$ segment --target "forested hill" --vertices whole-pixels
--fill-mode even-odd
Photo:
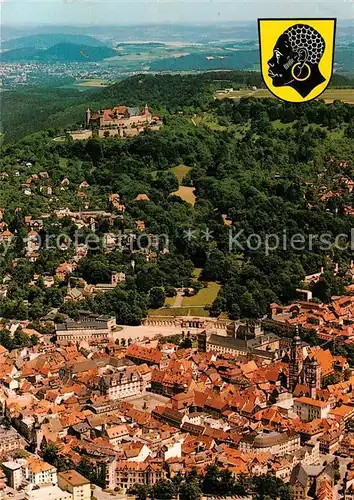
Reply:
[[[75,89],[48,89],[38,88],[0,93],[2,114],[2,126],[5,133],[5,142],[10,142],[35,132],[49,128],[57,129],[74,126],[82,123],[85,111],[88,106],[94,110],[121,103],[132,106],[143,105],[147,102],[157,112],[164,111],[174,113],[192,107],[200,109],[208,105],[213,99],[215,89],[235,85],[254,85],[261,86],[262,82],[261,75],[254,72],[222,72],[191,75],[138,75],[115,84],[105,89],[98,91],[83,92]]]
[[[99,95],[99,99],[105,102],[112,103],[118,101],[130,105],[142,105],[147,102],[152,106],[157,107],[164,107],[169,111],[174,112],[190,106],[197,107],[205,106],[212,100],[216,86],[215,74],[187,75],[153,75],[137,76],[117,83],[103,90]],[[256,81],[260,82],[258,78],[250,72],[243,74],[240,79],[246,82]],[[224,74],[221,74],[218,78],[223,79]]]
[[[2,52],[0,59],[2,63],[22,61],[51,62],[74,62],[95,61],[101,61],[106,58],[116,55],[116,52],[112,49],[103,45],[101,46],[94,46],[65,42],[61,42],[46,49],[28,48],[30,47],[21,48]]]
[[[153,110],[163,116],[170,113],[174,114],[178,112],[199,112],[205,110],[214,99],[214,93],[216,89],[232,87],[234,88],[255,86],[260,88],[264,86],[260,73],[243,71],[220,71],[186,75],[138,75],[115,84],[107,88],[96,91],[81,92],[74,89],[47,89],[39,88],[5,92],[0,94],[1,102],[1,110],[2,128],[5,133],[5,142],[16,140],[32,133],[50,128],[59,129],[74,127],[78,124],[82,124],[85,110],[88,106],[95,111],[100,108],[119,104],[125,104],[131,106],[139,106],[149,103]],[[335,74],[330,85],[342,87],[353,87],[354,83],[344,76]]]
[[[256,71],[220,71],[191,74],[139,75],[117,83],[101,91],[98,98],[104,102],[108,101],[116,103],[117,98],[122,102],[139,105],[149,102],[152,106],[163,106],[172,112],[190,106],[204,106],[212,100],[216,89],[250,87],[265,88],[261,74]],[[340,74],[334,74],[331,81],[330,86],[335,87],[344,87],[353,88],[354,80]]]
[[[55,33],[49,34],[38,34],[15,38],[1,42],[1,49],[11,50],[23,48],[27,48],[46,49],[60,43],[70,43],[101,47],[105,45],[99,40],[90,36],[77,34]]]

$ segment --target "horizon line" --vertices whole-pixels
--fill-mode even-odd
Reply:
[[[43,22],[44,23],[28,23],[22,24],[6,23],[2,23],[2,28],[9,27],[7,28],[16,27],[16,28],[23,27],[28,27],[37,28],[50,26],[57,27],[69,27],[67,28],[84,27],[90,28],[109,27],[114,28],[130,26],[167,26],[165,25],[174,26],[202,26],[225,25],[237,23],[253,23],[257,21],[258,17],[252,19],[236,20],[220,20],[198,21],[173,22],[166,20],[167,21],[153,22],[131,23],[130,22],[119,24],[89,24],[85,23],[81,24],[75,23],[75,24]],[[349,25],[354,24],[354,19],[337,18],[337,22],[343,22]],[[295,16],[288,19],[308,19],[308,16]],[[274,19],[278,19],[276,16]]]

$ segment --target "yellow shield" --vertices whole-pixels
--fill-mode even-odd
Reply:
[[[263,79],[267,87],[276,97],[289,102],[305,102],[318,97],[327,87],[332,76],[335,39],[336,19],[259,19],[258,22],[261,68]]]

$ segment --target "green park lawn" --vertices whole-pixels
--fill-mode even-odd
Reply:
[[[176,297],[166,297],[165,300],[165,305],[167,305],[172,306],[174,303],[176,299]]]
[[[83,80],[76,82],[76,86],[85,87],[98,87],[107,86],[108,82],[107,80],[99,79],[86,79],[88,80]]]
[[[204,307],[208,304],[211,305],[214,301],[220,290],[221,285],[215,282],[208,282],[208,287],[200,290],[196,295],[189,297],[183,297],[182,303],[182,307]]]
[[[165,300],[165,304],[163,308],[149,310],[149,316],[203,316],[207,317],[210,313],[205,308],[206,305],[211,305],[220,291],[221,285],[215,282],[208,282],[208,287],[200,290],[196,295],[189,297],[183,297],[181,307],[173,307],[176,297],[167,297]],[[193,273],[193,278],[198,278],[203,270],[199,268],[196,268]]]
[[[202,316],[206,317],[209,315],[207,310],[202,307],[180,307],[178,308],[168,307],[157,309],[149,309],[149,316],[193,316],[197,317],[198,316]]]

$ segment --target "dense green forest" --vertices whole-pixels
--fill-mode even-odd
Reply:
[[[83,124],[85,110],[89,106],[94,110],[123,103],[130,106],[143,105],[148,102],[161,116],[168,113],[184,112],[188,113],[196,111],[206,110],[208,105],[213,102],[215,89],[232,87],[236,89],[255,86],[259,88],[265,87],[260,73],[243,71],[221,71],[191,75],[139,75],[119,82],[114,85],[99,91],[95,90],[83,91],[72,89],[38,88],[4,92],[0,94],[1,116],[2,130],[5,134],[4,139],[6,143],[20,139],[34,132],[49,128],[58,129],[74,127]],[[331,86],[340,88],[353,87],[353,81],[343,75],[335,74],[332,79]]]
[[[222,286],[219,295],[210,307],[210,314],[228,313],[230,317],[261,317],[267,313],[271,302],[293,300],[305,274],[317,272],[322,265],[326,266],[325,277],[313,292],[319,300],[328,300],[330,295],[343,293],[351,252],[350,244],[340,249],[331,244],[323,248],[315,241],[311,249],[279,248],[268,251],[263,244],[258,248],[247,247],[247,238],[256,233],[264,243],[268,234],[301,234],[307,242],[309,235],[326,233],[331,241],[339,234],[350,236],[353,218],[345,210],[353,205],[353,193],[343,190],[343,178],[353,179],[354,127],[354,106],[338,102],[328,105],[321,101],[293,105],[271,99],[214,100],[210,75],[184,77],[168,75],[137,77],[104,90],[100,95],[101,102],[151,103],[152,110],[163,115],[164,127],[160,132],[146,132],[131,140],[114,139],[54,142],[55,130],[48,130],[46,119],[42,123],[43,131],[2,148],[0,171],[9,175],[1,181],[0,206],[5,208],[4,219],[16,236],[15,243],[0,259],[0,279],[8,273],[12,276],[7,297],[0,302],[1,316],[28,318],[35,321],[54,307],[75,317],[79,308],[87,307],[95,312],[116,313],[120,323],[138,324],[147,313],[149,307],[158,307],[169,289],[182,286],[201,287],[204,281],[218,281]],[[78,304],[63,301],[67,283],[57,282],[47,289],[40,280],[28,286],[34,274],[52,275],[58,265],[73,256],[73,249],[41,249],[39,259],[31,263],[24,255],[27,231],[24,225],[24,216],[38,217],[64,207],[79,210],[83,204],[76,191],[83,178],[88,182],[85,199],[91,209],[109,209],[108,193],[118,193],[126,208],[123,218],[117,218],[111,226],[104,219],[98,221],[95,231],[100,238],[108,232],[125,235],[138,234],[135,221],[144,221],[146,234],[169,236],[168,253],[156,247],[155,257],[147,261],[142,253],[123,245],[122,251],[106,252],[102,246],[92,250],[80,262],[75,274],[90,283],[103,283],[109,280],[112,271],[125,271],[127,280],[113,291]],[[23,196],[22,187],[29,173],[48,172],[53,195],[49,196],[35,186],[30,196]],[[172,193],[178,188],[178,181],[171,168],[182,164],[191,167],[181,183],[194,189],[197,203],[193,206]],[[52,215],[45,222],[40,236],[63,233],[73,236],[78,228],[71,219],[62,219],[60,225]],[[233,236],[241,231],[242,249],[233,245]],[[203,270],[199,282],[191,275],[195,266]],[[150,200],[140,202],[133,199],[140,193],[145,193]],[[71,183],[64,191],[59,183],[65,176]],[[88,227],[80,230],[82,239],[93,230]],[[335,276],[333,272],[334,263],[339,263],[341,272]],[[194,230],[195,238],[185,238],[188,229]],[[327,192],[336,192],[336,196],[322,197]],[[205,239],[206,230],[213,235]]]

